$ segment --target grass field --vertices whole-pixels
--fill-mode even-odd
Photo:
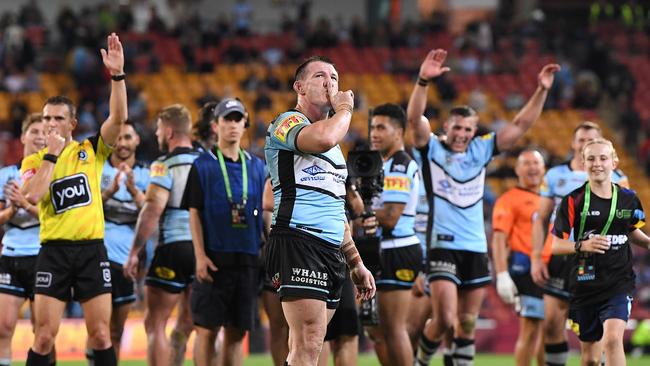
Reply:
[[[514,364],[513,356],[509,355],[493,355],[483,354],[477,356],[475,360],[475,365],[480,366],[504,366]],[[246,359],[244,366],[268,366],[273,364],[269,355],[253,355]],[[358,366],[374,366],[379,364],[374,354],[365,354],[360,357]],[[650,356],[639,358],[628,358],[627,366],[645,366],[650,365]],[[143,360],[133,361],[125,361],[120,362],[120,365],[129,366],[143,366],[147,363]],[[86,362],[78,361],[71,361],[67,362],[58,362],[57,364],[63,366],[81,366],[86,365]],[[569,361],[568,366],[579,365],[579,360],[578,356],[572,356]],[[437,366],[443,364],[441,358],[435,358],[430,364]],[[24,365],[24,362],[15,362],[11,365]],[[185,366],[192,365],[191,361],[186,361]]]

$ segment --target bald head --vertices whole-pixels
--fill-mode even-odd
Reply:
[[[545,171],[545,166],[544,159],[540,152],[536,150],[525,150],[518,156],[515,168],[515,172],[518,178],[518,182],[521,187],[531,190],[537,191],[542,182]]]

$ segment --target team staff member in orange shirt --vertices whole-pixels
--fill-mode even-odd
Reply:
[[[535,213],[539,206],[540,199],[539,192],[545,170],[544,160],[540,153],[534,150],[526,150],[519,155],[515,168],[515,172],[518,178],[518,185],[503,194],[496,202],[493,212],[492,256],[497,279],[496,283],[498,292],[503,301],[509,304],[513,304],[520,317],[520,331],[515,347],[515,360],[517,366],[529,366],[534,354],[541,355],[540,348],[544,313],[543,290],[533,282],[530,274],[532,225]],[[550,256],[550,246],[543,255],[547,263]],[[537,364],[543,364],[542,358]]]
[[[70,99],[61,96],[49,98],[43,107],[43,117],[48,135],[47,148],[25,158],[21,166],[21,177],[24,182],[22,192],[32,205],[38,204],[39,212],[41,249],[36,262],[35,295],[34,305],[35,333],[34,341],[27,358],[27,365],[49,365],[48,356],[52,349],[66,303],[73,290],[75,299],[82,303],[90,347],[94,350],[96,366],[117,365],[116,356],[111,343],[109,325],[111,314],[111,272],[106,250],[103,243],[104,233],[104,219],[100,181],[104,164],[108,158],[127,118],[127,97],[123,71],[124,59],[122,45],[114,33],[108,37],[108,51],[101,50],[103,61],[111,76],[110,113],[97,135],[79,142],[72,140],[72,132],[77,124],[74,104]]]

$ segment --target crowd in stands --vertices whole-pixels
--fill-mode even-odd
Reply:
[[[113,31],[118,33],[124,45],[127,74],[157,72],[166,64],[176,65],[186,72],[212,72],[220,63],[257,65],[267,71],[261,74],[251,72],[241,83],[240,88],[257,94],[252,111],[272,110],[273,100],[269,93],[290,90],[292,80],[281,79],[273,71],[276,65],[295,64],[313,53],[325,53],[344,63],[339,69],[349,72],[386,72],[402,79],[414,80],[424,52],[432,47],[449,49],[450,74],[435,81],[442,104],[452,104],[463,93],[468,93],[467,104],[491,118],[482,121],[486,128],[497,130],[507,122],[506,117],[488,109],[488,94],[496,96],[507,111],[516,111],[522,106],[536,81],[524,79],[547,60],[554,60],[562,66],[548,99],[547,109],[585,109],[587,117],[603,109],[609,110],[610,122],[621,128],[625,148],[635,153],[650,175],[650,103],[643,103],[650,93],[640,93],[639,76],[648,73],[637,63],[650,52],[650,21],[642,21],[649,10],[610,5],[593,6],[583,19],[549,19],[539,10],[526,19],[513,21],[507,9],[502,9],[491,18],[470,23],[461,34],[448,33],[448,15],[440,13],[419,21],[369,23],[357,18],[346,24],[338,19],[313,18],[309,0],[298,1],[295,15],[286,15],[272,32],[258,34],[254,26],[255,6],[243,0],[235,3],[230,14],[201,14],[198,1],[168,0],[162,8],[147,0],[134,0],[81,6],[79,10],[65,6],[49,22],[35,0],[29,0],[15,13],[0,14],[0,91],[13,94],[40,90],[40,73],[68,72],[74,81],[79,111],[77,137],[84,138],[95,132],[108,113],[108,76],[104,71],[98,50],[105,42],[105,35]],[[151,116],[156,114],[147,107],[147,97],[137,85],[128,84],[129,117],[140,129],[152,131]],[[9,119],[0,122],[4,140],[17,139],[24,116],[30,112],[24,102],[16,101],[10,105]],[[143,160],[150,160],[157,155],[153,133],[148,133],[141,147]],[[638,256],[640,281],[650,284],[650,255]],[[510,163],[496,163],[491,168],[491,176],[514,177]],[[206,85],[202,97],[196,100],[197,106],[223,97]],[[425,112],[429,118],[439,117],[440,106],[430,104]],[[640,300],[650,307],[650,287],[639,290]],[[256,136],[263,136],[266,126],[259,120],[252,130]],[[552,166],[568,157],[549,155],[547,162]],[[355,94],[355,107],[363,107],[363,96]],[[373,62],[365,63],[366,50],[372,50]]]

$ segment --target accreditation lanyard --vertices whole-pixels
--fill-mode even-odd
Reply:
[[[233,203],[232,194],[228,173],[225,164],[224,158],[222,153],[216,146],[215,148],[216,152],[222,173],[224,178],[224,182],[226,190],[227,198],[230,203]],[[243,187],[242,200],[244,205],[246,204],[248,196],[248,183],[247,168],[244,155],[242,149],[240,149],[239,154],[242,167],[242,183]]]
[[[589,182],[586,185],[585,198],[580,223],[579,233],[577,238],[574,240],[582,240],[587,215],[590,204],[590,197],[591,191]],[[612,193],[611,204],[607,221],[600,234],[601,236],[605,236],[614,218],[617,204],[617,194],[618,190],[616,186],[612,183]]]

